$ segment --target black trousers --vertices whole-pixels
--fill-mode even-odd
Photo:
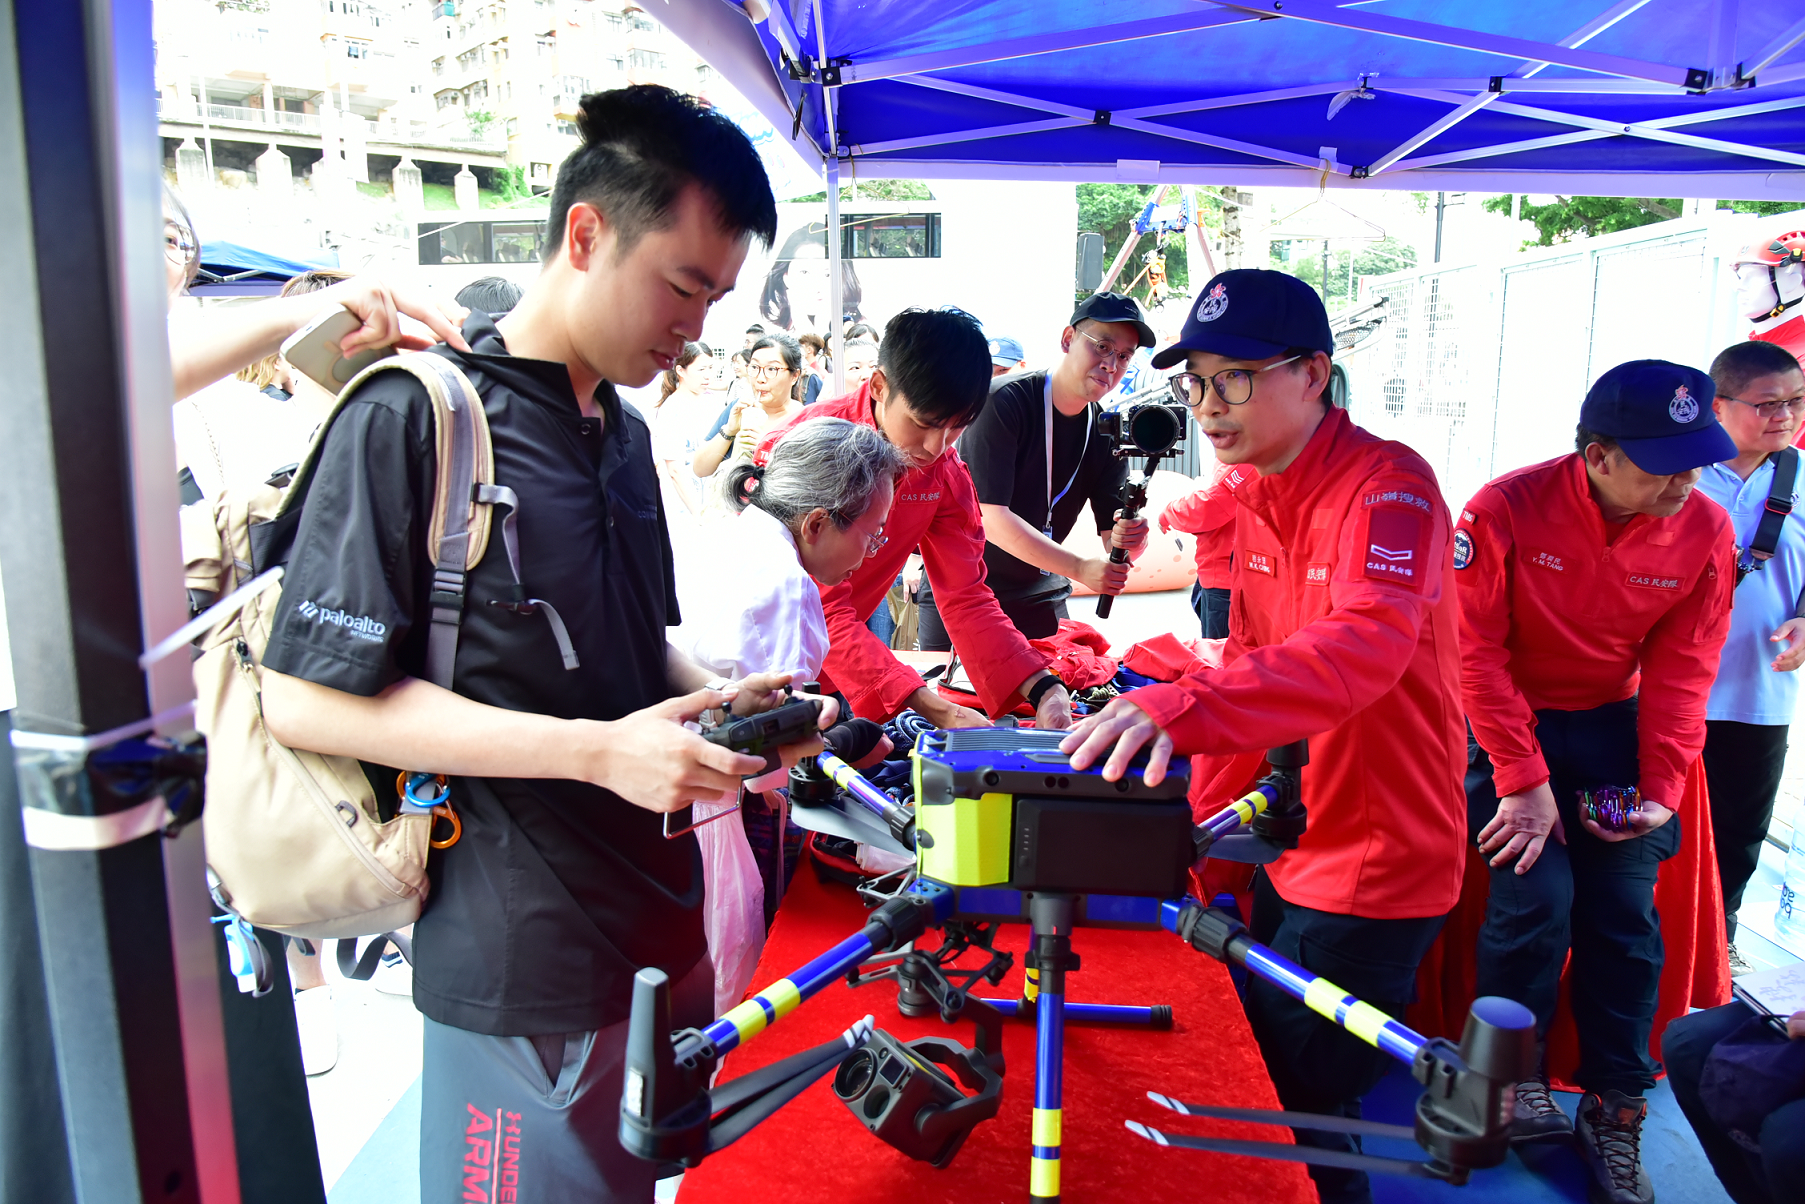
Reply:
[[[1262,871],[1255,874],[1250,936],[1375,1007],[1399,1018],[1414,997],[1417,967],[1441,928],[1444,917],[1387,920],[1329,913],[1286,902]],[[1258,976],[1247,976],[1244,1008],[1281,1102],[1285,1109],[1359,1118],[1360,1098],[1384,1077],[1394,1061]],[[1366,1172],[1311,1166],[1310,1173],[1325,1204],[1364,1204],[1372,1198]],[[1358,1152],[1358,1137],[1296,1128],[1296,1145]]]
[[[1066,601],[1070,595],[1067,591],[1028,600],[1014,601],[999,597],[998,602],[1005,615],[1023,636],[1029,639],[1045,639],[1057,633],[1059,620],[1069,618]],[[924,576],[917,598],[918,607],[917,648],[922,651],[951,651],[954,646],[941,618],[933,594]]]
[[[1577,1080],[1585,1090],[1640,1095],[1653,1086],[1658,1069],[1648,1050],[1664,951],[1653,895],[1658,864],[1678,851],[1681,834],[1678,816],[1646,836],[1620,842],[1600,841],[1579,824],[1577,791],[1603,785],[1629,785],[1639,781],[1635,698],[1585,711],[1537,711],[1536,735],[1545,757],[1567,844],[1549,839],[1531,870],[1519,876],[1513,864],[1490,870],[1490,896],[1478,943],[1477,994],[1513,998],[1536,1013],[1538,1035],[1545,1035],[1555,1009],[1563,963],[1572,951],[1571,1004],[1582,1048]],[[1469,769],[1466,777],[1469,829],[1475,841],[1498,807],[1489,757],[1469,735]]]
[[[1192,585],[1191,604],[1200,621],[1202,639],[1225,639],[1229,633],[1228,627],[1231,591],[1225,588],[1206,588],[1197,583]]]
[[[1744,1150],[1706,1113],[1698,1087],[1710,1050],[1755,1015],[1744,1003],[1735,1002],[1693,1013],[1672,1022],[1663,1034],[1664,1059],[1673,1092],[1729,1196],[1738,1204],[1776,1204],[1797,1200],[1805,1178],[1805,1100],[1785,1104],[1767,1116],[1758,1135],[1759,1155]]]
[[[489,1036],[424,1019],[420,1164],[420,1204],[566,1204],[652,1204],[655,1181],[681,1169],[639,1159],[622,1148],[618,1135],[628,1020],[598,1030],[533,1036]],[[672,1023],[677,1027],[706,1025],[713,1013],[713,967],[707,957],[671,985]]]
[[[1713,832],[1729,940],[1735,940],[1738,909],[1746,886],[1758,865],[1760,851],[1768,830],[1785,763],[1789,727],[1782,725],[1757,725],[1725,720],[1708,721],[1703,761],[1708,781]]]

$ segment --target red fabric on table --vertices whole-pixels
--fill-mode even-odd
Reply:
[[[1655,897],[1666,952],[1650,1051],[1659,1060],[1661,1037],[1668,1023],[1695,1007],[1711,1007],[1728,1001],[1730,984],[1721,895],[1702,762],[1695,759],[1687,775],[1684,796],[1677,813],[1683,826],[1680,850],[1659,868]],[[1407,1014],[1407,1023],[1426,1035],[1459,1039],[1476,987],[1476,938],[1482,924],[1489,892],[1488,870],[1481,854],[1471,845],[1461,898],[1418,972],[1418,1001]],[[1571,1090],[1579,1056],[1578,1037],[1567,1000],[1568,979],[1564,973],[1560,1000],[1548,1040],[1548,1069],[1555,1086]]]
[[[1069,1025],[1066,1029],[1062,1184],[1065,1201],[1192,1202],[1204,1195],[1220,1204],[1310,1204],[1317,1198],[1302,1166],[1234,1156],[1160,1148],[1126,1131],[1122,1122],[1133,1118],[1172,1132],[1289,1141],[1286,1128],[1187,1118],[1154,1106],[1143,1093],[1153,1089],[1188,1102],[1276,1109],[1277,1100],[1225,969],[1165,933],[1079,928],[1073,942],[1084,966],[1068,979],[1068,999],[1085,1002],[1174,1005],[1175,1030]],[[938,1170],[907,1158],[868,1133],[823,1080],[733,1146],[685,1174],[679,1204],[746,1204],[751,1200],[858,1200],[870,1204],[984,1204],[1027,1200],[1036,1031],[1030,1022],[1005,1023],[1006,1075],[999,1116],[976,1127],[948,1169]],[[971,1045],[974,1027],[900,1017],[893,983],[881,982],[854,990],[837,981],[726,1060],[723,1081],[832,1038],[866,1013],[902,1040],[938,1034]],[[866,913],[850,888],[821,884],[806,866],[798,872],[776,918],[754,981],[762,988],[861,928]],[[1016,966],[1000,985],[977,993],[1006,999],[1020,995],[1026,925],[1005,926],[998,944],[1017,955]]]

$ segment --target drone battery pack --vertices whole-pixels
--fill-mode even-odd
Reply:
[[[1190,847],[1192,817],[1187,801],[1188,765],[1181,758],[1158,786],[1148,787],[1141,776],[1146,760],[1138,759],[1119,782],[1104,780],[1100,764],[1076,772],[1058,746],[1065,732],[976,728],[922,733],[915,749],[917,831],[930,838],[917,846],[922,875],[956,886],[1008,886],[1018,889],[1069,890],[1166,897],[1184,892],[1184,868],[1176,863]]]

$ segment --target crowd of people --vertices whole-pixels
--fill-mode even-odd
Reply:
[[[1020,342],[955,309],[913,309],[822,337],[753,325],[733,352],[699,342],[709,307],[733,286],[749,247],[777,237],[772,189],[745,135],[704,104],[645,85],[583,99],[580,146],[557,172],[544,268],[528,288],[481,280],[450,301],[367,276],[313,271],[267,302],[171,317],[180,465],[187,511],[317,461],[261,667],[266,730],[286,746],[359,759],[377,784],[403,766],[455,779],[463,838],[431,860],[432,895],[413,932],[411,994],[426,1023],[420,1154],[423,1199],[457,1195],[469,1114],[528,1117],[517,1198],[650,1200],[657,1168],[620,1150],[616,1113],[633,973],[656,966],[671,978],[674,1022],[702,1025],[745,993],[771,905],[746,843],[755,810],[783,819],[765,764],[702,739],[706,724],[819,690],[822,736],[784,749],[785,766],[829,744],[856,765],[891,751],[879,723],[911,710],[939,727],[983,726],[1010,712],[1067,735],[1071,764],[1118,780],[1141,753],[1149,783],[1189,756],[1199,786],[1230,758],[1308,737],[1307,835],[1253,881],[1253,936],[1388,1013],[1403,1014],[1421,962],[1459,898],[1470,843],[1487,856],[1490,895],[1478,950],[1480,992],[1518,1000],[1548,1032],[1567,960],[1584,1095],[1569,1118],[1541,1070],[1516,1088],[1514,1136],[1578,1141],[1598,1201],[1641,1204],[1655,1195],[1639,1154],[1663,947],[1654,876],[1687,838],[1677,815],[1692,762],[1703,756],[1729,929],[1771,815],[1805,648],[1805,537],[1791,518],[1805,380],[1790,354],[1768,342],[1728,347],[1706,371],[1653,359],[1613,367],[1575,405],[1575,451],[1498,477],[1454,513],[1420,455],[1362,430],[1328,400],[1334,342],[1321,297],[1294,276],[1229,270],[1205,285],[1177,338],[1152,356],[1218,461],[1158,525],[1196,535],[1200,634],[1225,641],[1221,666],[1132,692],[1082,720],[1040,640],[1058,631],[1074,582],[1117,593],[1150,538],[1148,520],[1124,518],[1125,467],[1097,432],[1097,409],[1156,334],[1130,297],[1097,292],[1071,314],[1055,362],[1033,369]],[[360,321],[341,346],[444,355],[473,382],[488,419],[497,483],[511,492],[509,551],[470,570],[450,688],[429,681],[426,634],[444,603],[424,550],[435,454],[428,392],[408,373],[383,373],[342,400],[277,354],[282,342],[330,304]],[[1285,1108],[1354,1118],[1387,1060],[1298,1001],[1254,979],[1246,1013]],[[1805,1130],[1778,1108],[1750,1154],[1691,1088],[1677,1093],[1737,1200],[1781,1200]],[[957,651],[977,706],[954,702],[893,653],[887,603],[903,590],[919,600],[918,649]],[[818,231],[801,231],[766,280],[762,313],[790,327]],[[1668,1066],[1696,1076],[1748,1009],[1676,1023]],[[199,239],[173,193],[165,222],[172,297],[193,277]],[[1364,1172],[1312,1167],[1323,1200],[1370,1200]],[[289,962],[302,997],[321,982],[316,951],[296,945]],[[1633,787],[1640,804],[1607,823],[1586,799]],[[1350,1151],[1355,1138],[1299,1127],[1298,1144]],[[1098,541],[1080,553],[1066,546],[1087,505]],[[368,620],[356,629],[308,620],[319,607]]]

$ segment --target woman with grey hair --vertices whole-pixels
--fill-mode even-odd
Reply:
[[[876,429],[829,417],[797,425],[773,446],[767,465],[736,464],[725,480],[729,505],[739,514],[701,528],[678,548],[675,579],[683,624],[669,633],[669,643],[720,677],[736,680],[751,672],[789,673],[796,684],[818,679],[830,644],[819,589],[841,583],[885,542],[883,531],[905,463],[900,454]],[[751,983],[764,935],[764,886],[740,817],[697,803],[693,813],[702,852],[707,893],[704,924],[715,969],[717,1012],[737,1004]],[[835,733],[870,723],[857,719],[828,734],[829,743],[857,765],[882,756],[889,746],[877,728],[856,752]],[[749,791],[765,787],[763,779],[748,783]]]

